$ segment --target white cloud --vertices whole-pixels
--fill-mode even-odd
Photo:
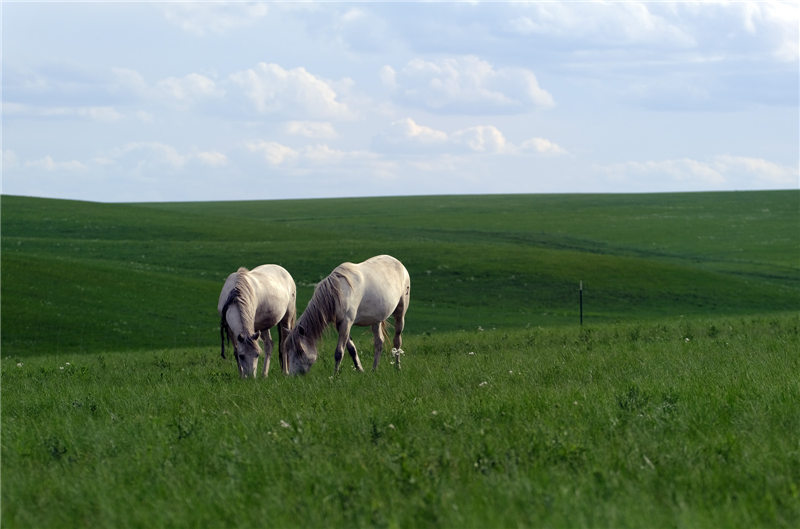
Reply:
[[[5,116],[11,116],[35,118],[50,118],[54,119],[63,118],[74,118],[91,121],[100,122],[112,122],[119,121],[125,117],[115,108],[111,106],[83,106],[69,107],[59,106],[55,107],[49,106],[36,106],[10,102],[3,105],[3,112]]]
[[[446,132],[416,123],[412,118],[405,118],[391,122],[389,126],[374,137],[372,142],[373,148],[380,152],[399,154],[428,154],[445,152],[452,147],[449,136]]]
[[[107,106],[103,106],[99,107],[81,107],[74,109],[77,115],[81,117],[85,117],[93,121],[106,122],[114,122],[124,118],[123,114],[118,111],[113,107]]]
[[[609,165],[602,168],[611,180],[622,183],[646,183],[669,187],[675,183],[688,189],[724,189],[797,188],[800,184],[797,180],[800,176],[799,169],[781,165],[759,158],[724,155],[718,155],[707,161],[685,158],[656,161],[630,162]]]
[[[774,1],[772,2],[747,2],[741,6],[746,31],[753,35],[760,35],[767,40],[767,45],[771,47],[773,57],[780,62],[796,63],[800,55],[800,47],[798,43],[800,32],[800,4],[791,1],[787,2]]]
[[[476,126],[457,131],[452,135],[452,139],[455,144],[464,145],[474,152],[481,153],[494,153],[499,154],[510,153],[515,150],[513,146],[508,143],[500,130],[493,126],[489,125]]]
[[[296,167],[307,165],[335,165],[347,162],[362,162],[366,160],[379,161],[380,155],[368,151],[358,150],[342,150],[333,148],[326,144],[313,144],[296,149],[277,142],[264,140],[254,140],[244,144],[248,150],[262,155],[267,163],[273,166],[292,165]]]
[[[475,153],[509,155],[530,152],[553,155],[567,154],[566,149],[551,141],[544,138],[532,138],[517,146],[506,138],[502,131],[493,125],[478,125],[460,129],[450,133],[419,124],[409,117],[394,122],[374,139],[374,144],[378,150],[411,154],[448,153],[452,154]]]
[[[146,94],[150,91],[148,84],[142,75],[138,71],[128,68],[113,67],[111,70],[113,80],[110,87],[112,92],[133,93],[141,96]]]
[[[5,149],[2,153],[2,165],[3,171],[8,171],[15,168],[19,165],[19,160],[15,152],[9,149]]]
[[[246,3],[242,2],[210,3],[168,3],[162,9],[165,18],[185,31],[198,36],[204,36],[210,34],[224,34],[234,29],[251,25],[268,14],[268,6],[263,3]]]
[[[414,146],[418,147],[433,146],[440,146],[448,141],[448,135],[443,131],[438,130],[422,125],[417,124],[412,118],[405,118],[391,123],[390,127],[379,136],[379,143],[385,146]]]
[[[315,76],[302,67],[287,70],[276,64],[262,62],[253,68],[232,74],[230,78],[233,83],[241,87],[247,97],[253,104],[257,111],[263,114],[273,114],[290,113],[294,115],[300,114],[311,117],[338,118],[347,118],[352,116],[352,112],[346,104],[340,101],[332,83]]]
[[[196,73],[190,73],[181,77],[171,76],[157,81],[151,85],[138,71],[126,68],[112,68],[113,79],[110,89],[111,93],[125,94],[147,102],[156,102],[162,104],[177,104],[178,109],[187,110],[190,106],[207,99],[224,97],[226,92],[216,81],[207,76]],[[138,110],[137,115],[143,122],[151,118],[141,119],[144,115],[149,113],[143,110]]]
[[[529,3],[521,9],[522,13],[509,21],[508,27],[510,31],[522,34],[533,34],[572,40],[579,39],[590,42],[595,46],[601,45],[612,46],[641,44],[646,43],[684,47],[694,46],[695,38],[679,24],[671,21],[669,16],[654,13],[649,3],[635,2],[611,3],[603,2],[579,3]]]
[[[225,154],[215,151],[201,151],[203,152],[198,152],[194,155],[199,161],[205,165],[215,167],[220,167],[226,165],[228,162],[228,158]]]
[[[261,154],[269,164],[274,166],[283,164],[297,159],[298,155],[297,151],[289,147],[276,142],[260,140],[252,141],[246,143],[246,148],[252,152]]]
[[[143,123],[153,123],[155,120],[155,116],[150,112],[142,110],[138,110],[135,115],[138,120]]]
[[[325,144],[318,144],[305,147],[302,151],[303,158],[311,162],[318,164],[337,164],[350,161],[355,162],[362,162],[368,160],[377,160],[380,155],[364,150],[346,150],[334,149]]]
[[[400,130],[400,134],[404,137],[413,139],[422,143],[440,143],[447,140],[447,133],[426,126],[420,125],[415,122],[410,118],[397,121],[391,125]]]
[[[390,66],[384,65],[379,72],[379,77],[382,83],[386,86],[392,89],[395,89],[397,85],[397,72]]]
[[[320,164],[325,163],[339,163],[348,158],[354,156],[354,153],[349,153],[346,151],[331,148],[326,144],[316,144],[304,148],[302,152],[304,159]]]
[[[194,162],[209,167],[221,167],[228,164],[228,156],[216,150],[208,150],[204,151],[194,148],[182,152],[172,145],[160,142],[151,141],[149,142],[130,142],[108,151],[105,155],[96,157],[92,160],[95,165],[119,165],[125,168],[154,170],[165,167],[175,171],[182,170]]]
[[[180,78],[176,77],[169,77],[160,81],[156,85],[156,89],[158,93],[167,98],[175,100],[183,104],[191,104],[206,98],[219,97],[223,96],[225,92],[220,88],[216,84],[213,80],[205,76],[196,73],[192,73]]]
[[[536,137],[524,141],[521,145],[521,149],[524,151],[531,150],[541,154],[558,155],[568,154],[567,153],[566,149],[548,139]]]
[[[797,167],[784,166],[759,158],[725,155],[719,155],[713,161],[713,165],[723,172],[733,177],[750,177],[769,186],[781,186],[789,188],[800,188],[800,172]]]
[[[386,84],[394,78],[399,96],[402,100],[437,111],[477,114],[492,112],[523,112],[537,108],[553,107],[554,101],[550,93],[540,87],[535,75],[526,68],[496,68],[486,61],[471,55],[432,60],[414,59],[393,76],[391,67],[384,67],[382,76]]]
[[[330,122],[310,121],[290,121],[285,124],[285,129],[288,134],[314,139],[332,139],[337,137],[336,130]]]
[[[683,158],[670,160],[638,162],[634,161],[611,165],[605,168],[605,172],[613,179],[621,181],[629,180],[650,179],[655,178],[660,182],[670,182],[698,184],[703,187],[719,185],[725,183],[725,176],[710,164],[692,159]]]
[[[82,171],[87,169],[86,165],[76,160],[56,162],[50,155],[46,155],[44,158],[37,160],[24,162],[24,166],[27,168],[39,169],[51,172],[62,171]]]
[[[189,157],[178,152],[178,150],[172,146],[159,142],[151,141],[153,142],[130,142],[120,147],[113,149],[110,153],[111,160],[118,160],[131,156],[134,160],[135,165],[140,167],[150,165],[165,165],[175,169],[179,169],[184,167],[188,161]]]

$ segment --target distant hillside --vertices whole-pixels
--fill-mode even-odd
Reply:
[[[292,273],[299,288],[298,313],[304,309],[314,284],[342,261],[359,261],[379,253],[393,254],[404,262],[412,277],[412,300],[407,322],[409,333],[434,332],[438,330],[562,325],[578,322],[578,283],[584,282],[585,319],[589,323],[702,315],[729,315],[795,311],[800,310],[800,192],[796,191],[632,195],[524,195],[411,197],[204,203],[103,204],[7,196],[2,196],[2,352],[30,354],[57,350],[83,352],[206,345],[218,347],[217,297],[225,276],[239,267],[278,262]]]

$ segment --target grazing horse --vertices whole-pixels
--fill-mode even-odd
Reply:
[[[394,316],[395,326],[393,353],[396,367],[400,369],[400,358],[405,315],[408,308],[410,296],[410,277],[403,264],[392,256],[380,255],[358,264],[344,263],[335,268],[332,273],[318,284],[306,309],[287,338],[285,348],[289,374],[306,373],[318,357],[316,345],[328,324],[334,324],[338,332],[338,341],[335,352],[335,375],[339,371],[345,348],[349,353],[357,370],[363,371],[355,346],[350,336],[351,326],[371,326],[374,336],[374,355],[373,370],[377,369],[386,334],[385,320],[390,316]]]
[[[294,325],[296,316],[296,288],[294,280],[286,270],[278,265],[266,264],[257,267],[251,271],[241,268],[236,272],[229,275],[224,284],[219,298],[218,309],[220,316],[220,333],[222,344],[221,356],[225,359],[225,338],[233,342],[235,356],[241,378],[255,376],[259,356],[261,351],[258,341],[261,337],[265,343],[264,362],[261,373],[265,378],[268,374],[273,344],[270,328],[277,325],[279,337],[278,345],[279,361],[283,372],[288,374],[283,341]]]

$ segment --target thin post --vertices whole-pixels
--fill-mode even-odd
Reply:
[[[579,296],[580,318],[580,324],[582,327],[583,323],[583,287],[582,280],[580,281],[579,290]]]

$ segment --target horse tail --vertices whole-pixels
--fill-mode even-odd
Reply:
[[[287,350],[289,337],[296,324],[296,307],[295,303],[290,303],[288,310],[288,316],[285,327],[279,323],[278,328],[278,357],[283,374],[288,374],[288,361]]]
[[[221,357],[225,360],[225,338],[227,325],[226,324],[226,316],[224,312],[223,312],[220,323],[220,327],[221,349]]]
[[[387,324],[385,320],[380,322],[379,326],[379,330],[384,342],[388,343],[390,338],[389,335],[387,328]]]
[[[297,317],[296,307],[292,307],[290,310],[290,317],[288,323],[288,327],[290,331],[295,328]]]
[[[226,333],[229,342],[230,338],[229,331],[226,318],[228,309],[239,293],[234,288],[230,293],[221,311],[220,327],[221,349],[221,358],[226,359],[225,351]]]

